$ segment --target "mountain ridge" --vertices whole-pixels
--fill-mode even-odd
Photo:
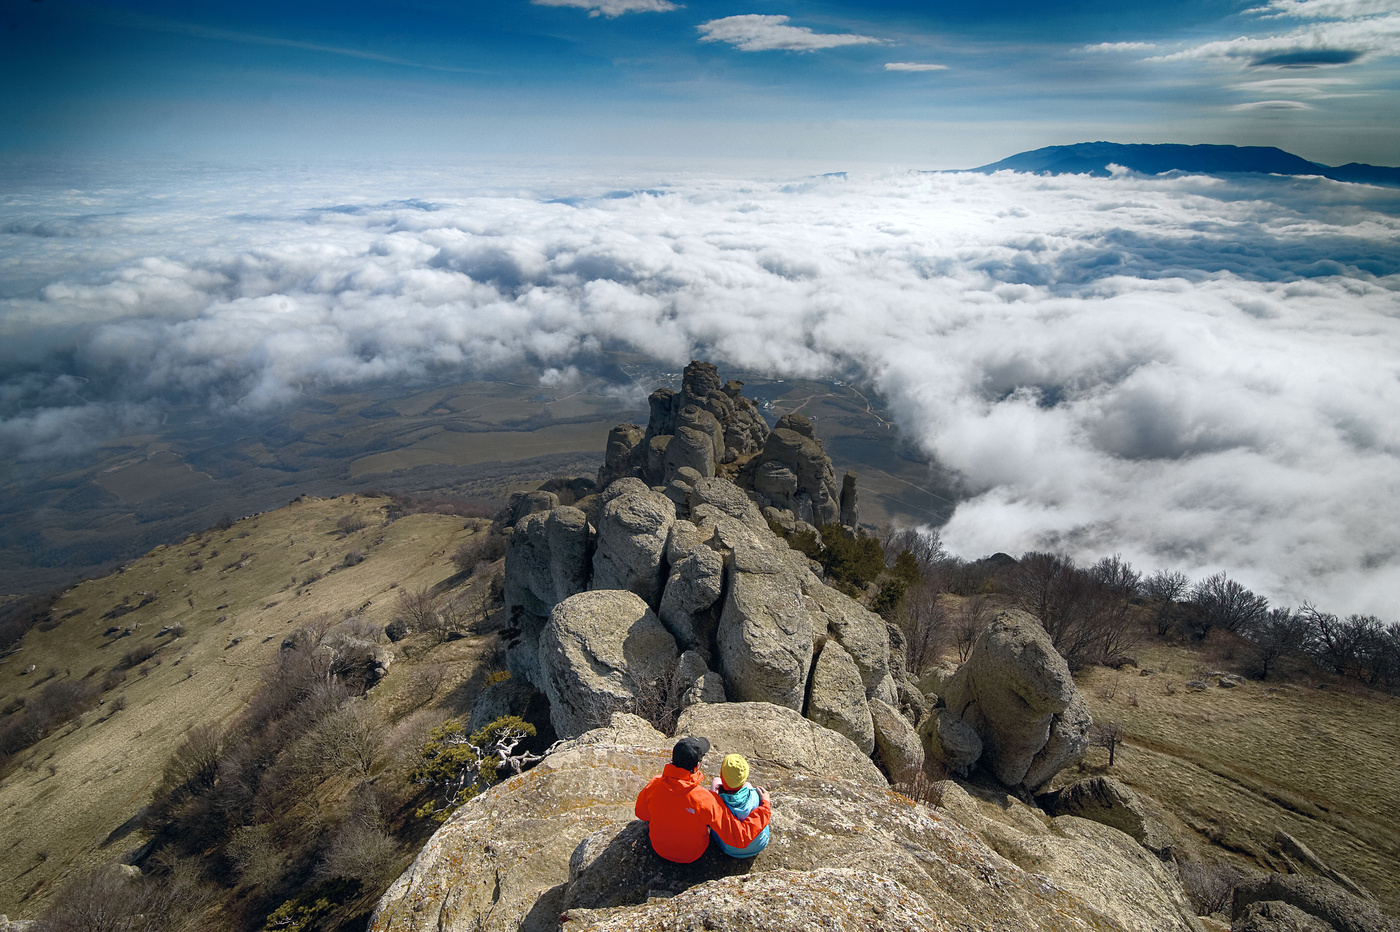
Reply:
[[[1114,164],[1142,174],[1160,174],[1171,171],[1212,174],[1254,173],[1299,176],[1320,176],[1338,181],[1400,187],[1400,167],[1378,166],[1354,162],[1339,166],[1330,166],[1309,160],[1275,147],[1218,145],[1154,144],[1127,144],[1098,141],[1028,150],[998,161],[962,171],[988,174],[1003,170],[1043,174],[1088,174],[1095,177],[1110,177],[1113,173],[1107,166]]]

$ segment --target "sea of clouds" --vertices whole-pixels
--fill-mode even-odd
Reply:
[[[1117,551],[1142,569],[1176,568],[1195,578],[1222,569],[1278,602],[1400,618],[1400,192],[1315,179],[1115,176],[1111,178],[896,173],[751,181],[696,175],[640,176],[621,186],[593,176],[348,173],[336,177],[190,171],[76,186],[41,177],[9,185],[0,212],[0,457],[33,469],[192,404],[211,416],[271,416],[303,391],[525,363],[566,382],[608,348],[630,348],[678,365],[694,357],[777,376],[850,377],[883,393],[910,443],[963,477],[966,496],[941,532],[949,549],[966,556],[1053,548],[1086,560]]]

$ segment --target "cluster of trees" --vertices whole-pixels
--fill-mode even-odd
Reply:
[[[1244,665],[1253,676],[1266,679],[1284,661],[1307,661],[1324,670],[1382,689],[1400,690],[1400,626],[1366,614],[1340,617],[1305,603],[1299,608],[1271,607],[1267,599],[1221,572],[1194,582],[1178,571],[1158,571],[1146,576],[1116,554],[1084,567],[1066,555],[1031,551],[1016,560],[1004,554],[969,562],[945,552],[936,534],[920,534],[906,529],[887,532],[878,539],[889,574],[902,562],[913,565],[888,616],[899,623],[905,636],[909,666],[918,674],[951,647],[962,659],[997,607],[1018,607],[1038,617],[1071,668],[1120,662],[1149,631],[1198,643],[1217,630],[1241,640]],[[960,600],[939,598],[945,594],[963,596]]]

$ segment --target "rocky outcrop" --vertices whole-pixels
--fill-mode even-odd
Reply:
[[[1053,815],[1072,815],[1110,826],[1123,832],[1164,861],[1171,861],[1176,844],[1164,821],[1149,802],[1113,777],[1097,776],[1074,783],[1037,800],[1044,810]]]
[[[912,782],[924,769],[925,753],[917,732],[905,717],[896,709],[879,699],[870,699],[869,706],[874,728],[876,749],[892,784],[904,784]]]
[[[753,490],[760,503],[790,512],[799,520],[818,526],[839,521],[841,516],[841,495],[830,460],[824,452],[810,421],[800,414],[790,413],[781,418],[769,434],[761,450],[745,466],[739,476],[740,485]]]
[[[839,868],[822,868],[809,872],[783,870],[718,879],[688,889],[672,898],[654,900],[634,908],[591,910],[573,908],[568,911],[569,928],[585,932],[667,932],[677,929],[676,916],[686,915],[686,929],[743,929],[752,932],[809,932],[814,926],[814,917],[820,917],[821,928],[835,932],[912,932],[947,928],[922,899],[890,879],[871,872]]]
[[[836,641],[828,641],[813,664],[806,704],[806,714],[809,719],[848,738],[866,755],[871,754],[876,744],[876,732],[860,671],[847,651]]]
[[[727,699],[722,676],[709,669],[703,656],[697,651],[689,650],[682,653],[673,676],[670,690],[672,708],[683,710],[700,703],[725,703]]]
[[[884,787],[887,781],[867,756],[848,739],[805,718],[792,710],[764,703],[730,703],[722,705],[698,705],[688,709],[678,717],[675,729],[677,735],[704,735],[715,745],[706,762],[715,773],[725,753],[739,753],[773,767],[819,775],[832,774],[844,779]]]
[[[754,761],[753,779],[767,788],[773,799],[772,837],[768,849],[751,861],[732,860],[713,849],[692,865],[674,865],[651,854],[644,826],[632,819],[636,792],[668,762],[671,741],[631,716],[617,716],[612,727],[587,733],[546,758],[535,768],[490,789],[463,806],[429,841],[411,867],[385,892],[370,921],[371,932],[551,930],[566,928],[675,929],[727,928],[785,929],[795,907],[811,904],[804,918],[862,923],[861,928],[882,928],[1034,932],[1200,932],[1177,885],[1164,867],[1119,833],[1080,819],[1050,819],[1006,797],[986,802],[971,797],[955,784],[944,784],[945,811],[912,804],[885,787],[883,780],[858,780],[838,762],[803,759],[800,770],[773,761],[792,755],[764,741],[771,728],[756,706],[725,706],[735,735],[704,731],[714,745],[703,766],[710,772],[724,753],[743,752]],[[825,731],[789,712],[775,711],[793,725]]]
[[[1271,873],[1255,879],[1245,881],[1236,886],[1232,906],[1232,920],[1241,921],[1252,905],[1275,901],[1291,906],[1326,923],[1338,932],[1400,932],[1400,923],[1384,914],[1372,901],[1354,895],[1331,881],[1289,874]]]
[[[675,519],[675,506],[665,495],[652,491],[635,478],[616,481],[604,492],[592,569],[591,588],[601,590],[615,589],[632,591],[654,608],[660,604],[664,580],[664,554],[670,527]]]
[[[979,763],[1005,785],[1035,791],[1087,750],[1091,719],[1065,662],[1038,621],[1028,614],[1015,610],[1000,613],[977,639],[968,659],[946,683],[940,698],[942,707],[978,735],[984,748]],[[940,749],[931,745],[926,749],[937,758]]]
[[[926,758],[939,762],[947,773],[963,777],[967,777],[982,755],[983,743],[977,732],[946,708],[939,708],[920,723],[919,734],[926,753]]]
[[[665,706],[678,657],[675,641],[642,599],[629,591],[599,590],[577,594],[556,605],[539,638],[539,665],[543,691],[550,701],[550,721],[559,737],[572,737],[609,722],[614,711],[636,711],[648,705]]]
[[[1282,901],[1272,900],[1252,903],[1231,924],[1231,932],[1337,932],[1332,925]]]

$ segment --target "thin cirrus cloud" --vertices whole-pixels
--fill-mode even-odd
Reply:
[[[901,72],[926,72],[948,70],[948,66],[943,64],[911,62],[886,62],[883,70]]]
[[[1400,488],[1400,246],[1394,238],[1400,193],[1318,179],[1036,176],[1007,173],[874,176],[777,182],[639,178],[633,193],[554,180],[453,189],[441,177],[344,177],[316,195],[264,189],[222,175],[200,182],[184,174],[166,197],[119,189],[26,192],[1,236],[12,279],[33,284],[0,302],[0,458],[39,462],[193,409],[211,417],[272,418],[301,396],[366,383],[455,377],[524,362],[565,382],[609,346],[680,364],[694,357],[773,376],[857,378],[882,394],[910,447],[963,477],[961,499],[942,536],[962,556],[1057,549],[1087,560],[1117,551],[1142,569],[1176,568],[1197,578],[1222,569],[1278,602],[1392,616],[1400,598],[1400,527],[1391,518]],[[379,191],[420,191],[420,200],[390,201]]]
[[[590,17],[604,16],[610,19],[629,13],[640,12],[666,12],[680,9],[683,5],[670,2],[666,0],[531,0],[532,4],[541,6],[574,8],[587,10]]]
[[[1151,42],[1137,41],[1122,41],[1118,42],[1105,42],[1084,46],[1080,51],[1093,52],[1134,52],[1157,48],[1156,44]]]
[[[700,41],[727,43],[741,51],[752,52],[783,50],[805,52],[853,45],[880,44],[882,39],[851,33],[818,33],[807,27],[789,25],[790,17],[783,15],[741,14],[707,21],[696,28],[702,33]]]

